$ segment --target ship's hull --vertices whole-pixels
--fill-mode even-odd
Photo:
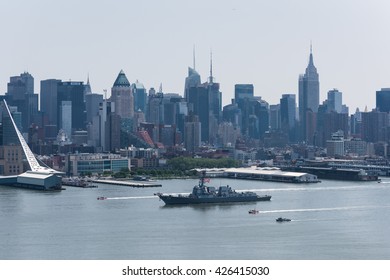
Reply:
[[[263,196],[231,197],[207,197],[201,198],[203,197],[178,196],[167,195],[159,194],[159,198],[164,201],[165,205],[181,205],[192,204],[215,203],[226,203],[245,202],[268,201],[270,202],[271,196]]]

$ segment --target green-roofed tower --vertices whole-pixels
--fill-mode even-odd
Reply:
[[[126,76],[123,70],[121,70],[118,75],[115,81],[111,90],[111,100],[115,105],[115,114],[119,116],[123,119],[130,118],[134,116],[134,99],[131,88],[131,85]]]
[[[130,84],[123,70],[121,70],[116,79],[113,85],[113,87],[130,87]]]

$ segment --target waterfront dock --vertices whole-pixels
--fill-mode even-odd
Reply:
[[[163,185],[152,182],[144,181],[128,181],[110,180],[102,179],[98,179],[96,180],[92,180],[92,182],[96,183],[112,185],[119,185],[123,186],[140,188],[149,187],[163,187],[161,186]]]

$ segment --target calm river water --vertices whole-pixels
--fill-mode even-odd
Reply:
[[[297,184],[221,179],[212,179],[210,185],[218,186],[228,184],[237,190],[253,190],[260,194],[271,194],[273,199],[269,202],[169,207],[152,194],[156,192],[173,193],[189,193],[198,180],[161,180],[162,188],[133,188],[120,186],[102,185],[93,189],[85,189],[69,187],[64,191],[52,193],[18,189],[0,186],[0,259],[27,260],[34,259],[49,260],[53,259],[64,260],[82,259],[97,260],[101,259],[160,260],[218,259],[245,260],[267,259],[278,260],[299,260],[390,259],[390,179],[386,178],[380,182],[366,182],[323,181],[317,184]],[[274,220],[280,216],[291,218],[292,222],[278,223]],[[249,215],[247,211],[254,208],[261,211],[256,215]],[[108,200],[96,200],[100,196],[106,196]]]

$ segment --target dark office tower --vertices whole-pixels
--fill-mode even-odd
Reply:
[[[370,112],[362,112],[361,135],[362,140],[373,143],[382,142],[386,142],[389,140],[388,138],[389,122],[388,113],[385,112],[381,112],[377,110],[373,110]]]
[[[4,101],[0,101],[0,116],[1,132],[2,136],[0,140],[1,144],[1,146],[8,146],[15,145],[19,146],[20,141],[19,140],[15,129],[14,128],[11,118],[6,109]],[[10,112],[13,118],[15,115],[16,111],[10,108]]]
[[[265,101],[260,98],[259,98],[255,101],[254,106],[254,114],[257,118],[259,127],[258,128],[259,134],[259,138],[262,139],[264,138],[265,131],[269,131],[269,104]]]
[[[381,112],[390,112],[390,88],[383,88],[379,91],[376,91],[376,108]]]
[[[92,123],[94,118],[99,115],[99,106],[103,101],[103,95],[94,93],[90,93],[85,95],[86,107],[86,119],[87,123]]]
[[[244,99],[244,106],[247,116],[247,126],[248,124],[247,130],[245,134],[251,138],[256,139],[263,139],[265,132],[269,130],[269,104],[265,101],[260,98],[261,97],[257,97],[252,99]]]
[[[238,101],[245,98],[253,98],[254,96],[254,88],[253,84],[236,84],[235,87],[235,103],[236,103],[240,102]]]
[[[122,118],[130,118],[134,116],[134,100],[130,84],[123,70],[121,70],[116,79],[113,85],[111,92],[111,96],[110,101],[114,102],[115,106],[115,113]]]
[[[282,131],[289,135],[289,141],[291,142],[295,142],[297,134],[296,131],[296,96],[293,94],[283,94],[281,99],[280,100],[280,109],[281,123],[281,127]]]
[[[334,89],[329,91],[328,90],[328,94],[327,101],[328,111],[333,111],[338,113],[342,113],[343,108],[342,107],[342,92],[338,91],[338,89]]]
[[[304,74],[299,76],[299,120],[301,129],[300,130],[300,138],[307,143],[311,143],[310,139],[314,136],[310,134],[311,129],[309,130],[306,125],[313,122],[311,120],[307,121],[307,113],[309,112],[310,115],[317,113],[319,104],[319,76],[313,62],[313,57],[312,50],[310,50],[309,63]]]
[[[229,122],[233,124],[234,128],[238,128],[241,129],[242,115],[241,110],[238,106],[237,104],[230,104],[223,107],[223,118],[222,118],[224,122]]]
[[[29,127],[34,121],[37,117],[38,113],[38,95],[34,93],[34,79],[31,74],[25,72],[18,76],[10,77],[10,81],[7,85],[6,101],[8,101],[8,105],[17,107],[19,112],[21,112],[22,116],[22,131],[27,133]]]
[[[209,143],[213,144],[216,139],[217,132],[219,123],[221,118],[221,93],[219,90],[219,83],[212,83],[208,82],[201,85],[197,87],[190,88],[189,92],[188,101],[192,107],[193,113],[198,116],[201,124],[201,140]]]
[[[208,82],[202,84],[195,87],[190,87],[188,93],[187,99],[189,108],[189,111],[193,114],[198,116],[201,124],[201,140],[208,143],[213,144],[215,143],[218,129],[218,124],[220,123],[222,116],[222,104],[221,100],[222,98],[222,94],[219,90],[219,83],[215,83],[212,74],[212,59],[210,62],[210,76]]]
[[[70,101],[71,113],[72,114],[71,119],[71,125],[72,133],[76,130],[86,130],[86,111],[84,99],[84,86],[83,82],[75,82],[69,81],[71,82],[59,82],[57,88],[57,107],[55,108],[60,108],[64,104],[69,104],[62,101]],[[61,127],[60,123],[60,110],[58,110],[57,121],[57,127],[59,128]]]
[[[104,99],[99,108],[100,126],[100,135],[98,143],[99,150],[101,150],[105,152],[110,151],[114,151],[120,148],[120,129],[121,121],[119,116],[114,113],[114,104],[110,101]]]
[[[234,103],[238,105],[238,108],[240,108],[242,115],[242,121],[240,126],[241,130],[241,132],[244,136],[248,134],[248,130],[250,110],[249,106],[250,102],[254,97],[254,86],[251,84],[236,84],[235,87],[235,96]]]
[[[276,104],[278,105],[270,105],[269,110],[270,111],[269,118],[269,125],[271,130],[275,131],[280,130],[281,126],[280,113],[280,104]]]
[[[136,112],[140,111],[144,113],[146,113],[147,99],[147,95],[146,90],[143,84],[138,82],[138,79],[135,84],[134,82],[131,87],[134,99],[134,112]]]
[[[40,83],[40,111],[44,114],[45,124],[43,125],[57,126],[57,120],[58,106],[57,102],[58,96],[57,92],[58,88],[58,84],[62,81],[55,79],[49,79],[47,80],[42,80]]]
[[[210,106],[209,101],[208,90],[204,83],[203,85],[196,87],[191,87],[189,90],[188,99],[188,103],[190,103],[192,107],[192,111],[189,113],[198,116],[199,120],[201,124],[201,141],[208,142],[209,140],[209,117],[210,113],[209,106]]]
[[[177,113],[176,110],[177,108],[176,103],[181,101],[182,97],[178,94],[172,93],[165,93],[167,94],[163,94],[162,102],[163,110],[163,116],[162,123],[166,125],[171,125],[176,124],[176,117]]]

